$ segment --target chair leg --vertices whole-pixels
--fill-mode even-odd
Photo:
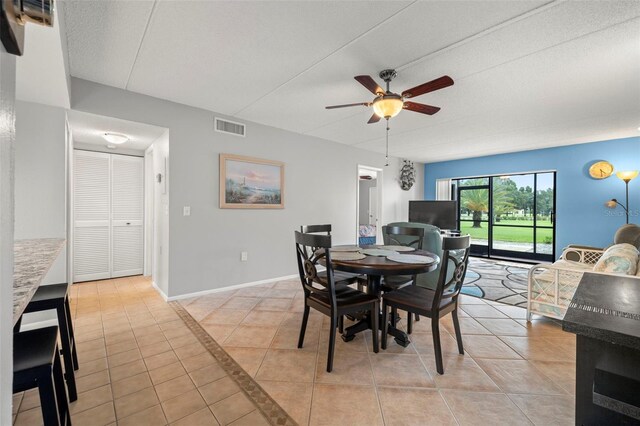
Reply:
[[[43,422],[45,426],[54,425],[59,425],[61,419],[58,408],[58,404],[56,400],[56,395],[53,377],[53,372],[50,370],[38,378],[38,386],[41,405],[41,409],[43,418]]]
[[[420,317],[419,314],[415,313],[415,321],[420,321]],[[415,286],[417,286],[417,277],[414,277],[413,284]]]
[[[334,313],[331,318],[330,338],[329,343],[328,351],[327,366],[327,372],[331,372],[333,367],[333,362],[335,346],[336,333],[337,323],[337,319],[335,313]]]
[[[383,320],[382,329],[382,335],[381,346],[384,351],[387,347],[388,327],[389,318],[387,302],[383,299],[382,306],[382,311],[383,315],[382,322]]]
[[[69,405],[67,397],[61,363],[59,355],[54,356],[53,373],[57,404],[60,418],[60,425],[71,424]]]
[[[442,354],[440,338],[439,324],[439,320],[436,316],[436,318],[432,318],[432,332],[433,336],[434,348],[436,362],[437,372],[440,374],[444,374]]]
[[[65,308],[67,316],[68,322],[68,329],[72,347],[71,348],[73,361],[75,370],[79,370],[79,365],[77,355],[76,343],[75,338],[72,315],[70,309],[69,296],[65,300]]]
[[[17,333],[20,332],[22,319],[22,316],[20,316],[17,322],[14,326],[13,331],[13,333]]]
[[[373,349],[374,353],[378,353],[379,351],[378,333],[379,327],[379,302],[375,301],[371,317],[372,319],[372,333]]]
[[[459,354],[464,355],[464,352],[462,339],[460,327],[458,318],[457,313],[457,308],[451,312],[452,316],[453,323],[456,336],[457,343],[459,352]]]
[[[60,332],[60,337],[62,344],[62,348],[65,370],[65,376],[69,395],[69,399],[73,402],[77,400],[77,390],[75,380],[73,360],[72,355],[71,342],[68,329],[68,321],[66,311],[63,303],[62,305],[57,307],[57,313]]]
[[[407,311],[407,334],[412,334],[413,316],[413,314],[412,313]]]
[[[344,316],[341,315],[338,320],[338,323],[339,333],[342,334],[344,333]]]
[[[307,324],[310,311],[310,307],[307,305],[305,305],[302,322],[300,331],[298,344],[298,348],[302,348],[304,340]]]

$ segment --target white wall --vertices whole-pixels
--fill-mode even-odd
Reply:
[[[49,106],[28,102],[16,101],[15,177],[15,239],[52,238],[66,238],[66,111],[62,108]],[[67,251],[65,247],[60,253],[41,284],[53,284],[67,282]],[[55,312],[49,311],[23,315],[24,326],[37,322],[55,319]]]
[[[0,46],[0,425],[12,425],[12,391],[13,321],[13,256],[14,202],[13,187],[14,183],[13,148],[15,137],[15,113],[14,109],[15,95],[16,67],[15,56],[5,52],[4,48]]]
[[[153,201],[153,218],[154,226],[153,233],[154,237],[153,252],[153,270],[152,272],[154,284],[167,296],[169,292],[169,184],[164,165],[166,160],[167,168],[169,161],[169,131],[166,131],[163,135],[154,142],[150,148],[153,150],[153,175],[162,174],[162,183],[155,181],[153,185],[154,194]]]
[[[171,157],[169,171],[172,195],[169,201],[169,273],[168,296],[174,296],[288,275],[296,273],[293,231],[303,224],[329,223],[333,225],[334,244],[354,243],[356,235],[356,177],[358,163],[381,168],[385,164],[383,155],[320,139],[253,123],[247,123],[247,138],[213,132],[214,113],[74,78],[71,89],[72,109],[169,128]],[[281,161],[285,162],[285,210],[241,210],[219,209],[218,178],[218,157],[220,153],[231,153]],[[410,191],[401,191],[398,179],[401,163],[399,159],[390,159],[390,166],[384,169],[382,223],[408,219],[408,200],[422,198],[422,176],[416,176],[417,185]],[[240,251],[249,251],[249,262],[240,262]],[[182,216],[183,206],[191,206],[191,217]]]
[[[65,109],[28,102],[16,101],[15,179],[15,239],[50,238],[66,238],[66,142],[65,127],[66,113]],[[59,256],[44,280],[45,284],[66,282],[66,250],[62,250]]]

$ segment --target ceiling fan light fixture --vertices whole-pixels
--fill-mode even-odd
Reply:
[[[387,118],[396,117],[403,108],[404,103],[401,96],[394,94],[387,95],[380,97],[373,101],[373,109],[376,115],[382,118],[389,119]]]
[[[129,137],[125,135],[122,134],[106,132],[103,136],[104,139],[111,144],[115,144],[117,145],[122,144],[128,141]]]

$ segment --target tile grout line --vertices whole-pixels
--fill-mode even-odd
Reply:
[[[256,381],[225,351],[179,303],[174,301],[168,303],[176,312],[186,325],[226,372],[231,379],[235,381],[243,392],[254,404],[269,423],[280,426],[289,425],[296,425],[296,423]],[[257,396],[252,395],[255,392]]]

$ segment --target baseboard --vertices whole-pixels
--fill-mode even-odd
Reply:
[[[168,297],[153,283],[153,285],[160,293],[166,301],[172,301],[195,297],[216,293],[239,289],[264,284],[295,278],[300,276],[297,274],[273,278],[251,282],[239,284],[208,290],[180,295]]]
[[[54,326],[58,326],[58,322],[57,318],[29,323],[22,323],[20,329],[20,331],[25,331],[47,327]]]
[[[155,282],[155,281],[152,280],[152,287],[158,292],[165,302],[168,301],[168,296],[159,288]]]

